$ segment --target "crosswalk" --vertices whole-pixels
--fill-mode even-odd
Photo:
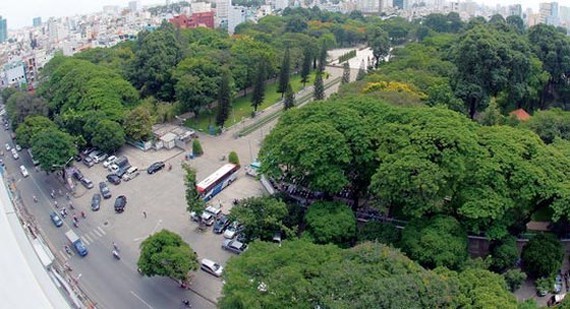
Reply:
[[[83,243],[87,246],[105,235],[106,235],[106,231],[100,226],[99,226],[94,229],[79,236]],[[63,249],[64,250],[59,250],[59,254],[63,259],[65,262],[73,256],[77,254],[71,245],[70,248],[71,254],[69,254]]]

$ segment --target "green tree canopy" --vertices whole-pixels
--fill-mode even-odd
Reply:
[[[66,133],[61,131],[56,128],[43,130],[33,135],[31,139],[31,148],[35,159],[39,161],[42,169],[46,171],[52,171],[62,169],[66,163],[69,163],[72,158],[77,154],[77,150],[75,146],[73,137]]]
[[[142,106],[138,106],[127,113],[125,118],[123,122],[124,126],[125,135],[130,138],[136,141],[147,140],[152,137],[152,127],[154,120],[149,110]]]
[[[91,144],[101,150],[107,153],[112,153],[119,149],[125,142],[125,134],[121,125],[115,121],[107,120],[101,120],[95,127],[91,141]]]
[[[355,240],[356,234],[356,218],[350,208],[344,204],[339,202],[328,202],[322,201],[311,204],[305,216],[306,226],[305,235],[317,244],[322,244],[333,243],[342,246],[349,246]]]
[[[43,131],[47,131],[53,129],[57,129],[57,125],[52,121],[48,118],[43,116],[29,116],[25,118],[24,122],[19,125],[15,132],[18,144],[25,148],[30,148],[33,139],[35,135]]]
[[[40,116],[48,116],[48,107],[47,103],[43,98],[30,94],[26,92],[16,92],[10,96],[6,103],[6,112],[11,122],[13,129],[17,128],[19,124],[23,123],[26,117],[35,115]]]
[[[251,240],[259,239],[266,241],[271,241],[276,232],[283,232],[290,237],[294,236],[294,231],[285,226],[283,220],[288,216],[288,209],[286,204],[281,200],[271,197],[253,197],[242,200],[230,210],[231,217],[236,219],[239,223],[243,225],[245,229],[245,235]]]
[[[407,253],[409,257],[426,267],[431,268],[442,266],[452,269],[460,269],[467,258],[467,235],[465,231],[457,220],[451,217],[436,216],[428,220],[417,219],[408,223],[403,231],[400,246],[403,251]]]
[[[555,236],[548,234],[539,234],[530,239],[530,240],[523,248],[521,256],[525,271],[529,276],[533,278],[548,277],[556,273],[560,269],[564,255],[564,250],[562,245]]]
[[[173,278],[178,280],[187,281],[189,272],[198,269],[199,265],[196,254],[188,244],[184,242],[179,235],[165,229],[150,236],[141,243],[141,252],[138,260],[137,265],[141,272],[146,276],[164,276]]]

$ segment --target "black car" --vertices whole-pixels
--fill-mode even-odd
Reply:
[[[216,221],[213,228],[213,232],[217,234],[219,234],[223,233],[230,223],[230,221],[225,215],[221,215]]]
[[[110,190],[104,181],[99,183],[99,188],[102,196],[106,199],[111,198],[112,195],[111,194]]]
[[[161,161],[159,161],[152,164],[147,168],[147,172],[148,174],[152,174],[159,171],[165,167],[165,163]]]
[[[110,174],[106,176],[106,179],[111,183],[115,185],[117,185],[121,183],[121,179],[118,175],[114,174]]]
[[[72,175],[76,180],[81,181],[84,177],[84,176],[79,169],[75,169],[72,171]]]
[[[122,195],[121,195],[116,198],[116,200],[114,206],[116,212],[121,213],[123,212],[127,202],[127,200],[126,196]]]
[[[92,198],[91,205],[92,212],[93,211],[98,211],[100,208],[101,199],[101,195],[99,193],[95,193]]]

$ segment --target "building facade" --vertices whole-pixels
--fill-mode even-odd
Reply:
[[[3,43],[7,41],[8,37],[8,31],[7,24],[7,20],[1,16],[0,17],[0,43]]]

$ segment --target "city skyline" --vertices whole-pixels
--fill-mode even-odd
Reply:
[[[51,17],[56,17],[54,18],[94,13],[102,11],[103,7],[109,5],[114,5],[122,7],[127,7],[129,2],[134,0],[108,0],[99,2],[88,0],[22,0],[18,1],[8,1],[0,5],[0,16],[7,19],[8,29],[13,30],[29,26],[32,26],[32,22],[35,17],[40,17],[45,22]],[[521,4],[523,9],[531,7],[534,12],[538,11],[538,4],[544,2],[557,2],[561,6],[570,6],[570,0],[553,1],[527,0],[509,0],[505,1],[489,0],[476,0],[472,2],[480,3],[492,7],[498,4],[505,6],[513,4]],[[138,0],[142,6],[149,5],[164,4],[166,0]],[[458,0],[462,3],[468,1]]]

